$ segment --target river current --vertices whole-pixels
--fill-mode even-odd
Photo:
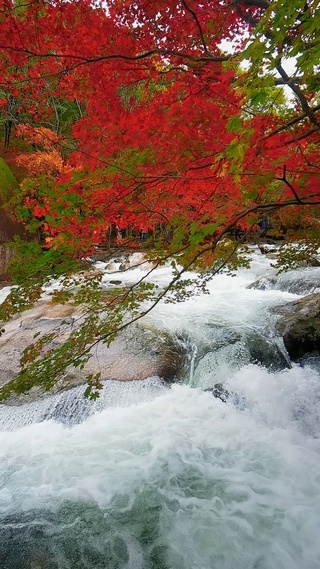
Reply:
[[[320,519],[320,376],[317,362],[291,363],[273,327],[274,316],[271,309],[310,292],[309,284],[320,269],[305,269],[303,273],[304,291],[300,286],[298,294],[291,292],[301,276],[298,270],[269,283],[274,271],[267,258],[254,251],[251,269],[241,269],[235,277],[225,274],[213,277],[208,293],[175,305],[161,303],[148,318],[154,325],[171,332],[187,345],[188,359],[184,381],[170,386],[157,377],[141,382],[106,382],[98,402],[84,401],[81,388],[20,407],[2,407],[0,415],[0,569],[318,569],[320,565],[319,523]],[[160,284],[168,282],[170,270],[164,266],[151,277]],[[144,272],[142,267],[126,272],[122,282],[132,282]],[[216,384],[220,384],[227,395],[224,401],[211,395]],[[264,290],[247,287],[261,277],[265,280]],[[115,275],[106,273],[104,279],[105,287]]]

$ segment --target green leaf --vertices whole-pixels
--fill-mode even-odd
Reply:
[[[262,90],[258,92],[252,96],[250,101],[251,103],[251,105],[255,106],[260,104],[264,104],[268,96],[268,94],[267,92]]]
[[[228,131],[229,132],[233,132],[237,133],[242,127],[243,126],[242,121],[239,116],[236,115],[231,117],[230,118],[226,126]]]

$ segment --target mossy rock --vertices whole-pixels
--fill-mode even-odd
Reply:
[[[11,170],[4,160],[0,156],[0,206],[4,204],[12,197],[13,193],[18,186],[18,183]]]
[[[18,187],[18,183],[11,170],[4,160],[0,156],[0,280],[7,280],[9,277],[7,273],[8,266],[14,255],[13,249],[5,245],[11,241],[15,235],[25,236],[25,232],[22,225],[12,220],[7,212],[2,208],[12,197]]]

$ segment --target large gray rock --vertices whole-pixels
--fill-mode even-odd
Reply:
[[[64,375],[60,377],[50,393],[56,393],[86,383],[87,375],[101,372],[102,379],[112,379],[121,381],[142,380],[156,375],[167,381],[171,381],[181,377],[185,363],[185,350],[180,343],[167,332],[158,330],[144,324],[140,324],[129,328],[120,334],[109,347],[105,344],[101,343],[94,348],[91,358],[82,371],[78,368],[69,367]],[[22,315],[18,315],[5,325],[6,332],[0,338],[0,386],[6,384],[16,376],[23,351],[33,341],[36,333],[48,333],[54,330],[58,331],[58,336],[55,340],[55,345],[59,345],[69,334],[75,321],[81,317],[80,309],[69,305],[51,305],[42,300],[36,307]],[[42,397],[46,394],[43,389],[38,387],[33,389],[25,395],[19,396],[13,396],[8,400],[9,404],[22,404]]]
[[[276,325],[277,330],[283,337],[285,346],[292,360],[295,361],[306,355],[320,355],[320,293],[309,295],[301,299],[276,308],[274,311],[281,315]]]

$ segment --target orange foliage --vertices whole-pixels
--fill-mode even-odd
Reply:
[[[51,150],[56,146],[59,141],[59,136],[50,129],[43,127],[34,127],[30,125],[26,124],[19,124],[16,128],[16,135],[17,137],[25,139],[32,144],[38,145],[47,150]]]
[[[39,150],[29,153],[22,154],[16,158],[15,162],[19,166],[26,168],[30,176],[40,175],[45,173],[50,176],[55,176],[62,172],[63,166],[63,161],[59,153],[55,147],[59,141],[58,135],[48,128],[42,127],[33,127],[27,124],[19,124],[16,129],[16,136],[26,140],[33,145],[41,146],[43,150]]]
[[[38,151],[28,154],[23,154],[16,158],[16,164],[25,168],[26,168],[30,176],[38,175],[45,173],[48,175],[58,175],[62,171],[63,167],[63,161],[57,150],[47,151]]]

